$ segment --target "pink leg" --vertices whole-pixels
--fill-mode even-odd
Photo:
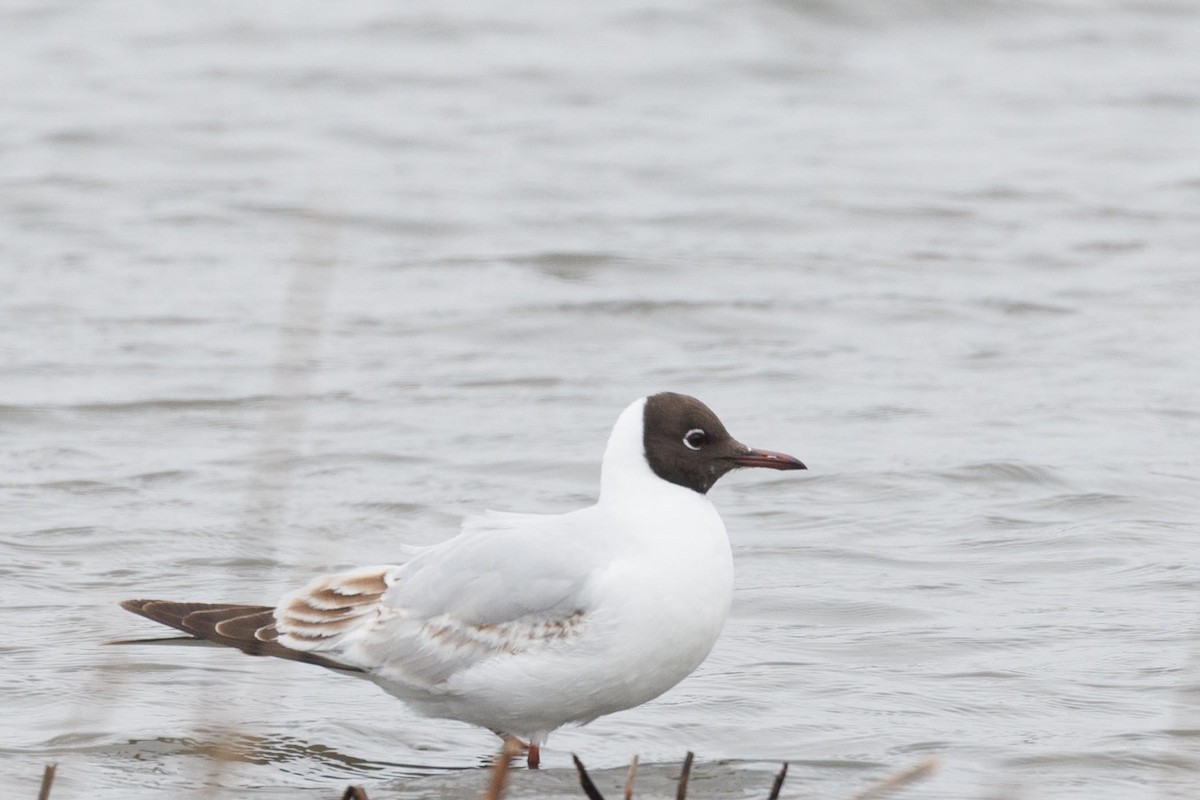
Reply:
[[[530,743],[528,747],[527,760],[527,765],[529,769],[539,769],[540,759],[540,750],[538,744]]]

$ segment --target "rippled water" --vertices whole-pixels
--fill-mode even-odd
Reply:
[[[322,569],[395,560],[401,544],[445,539],[463,514],[490,508],[557,513],[591,501],[607,428],[631,398],[668,388],[700,395],[742,440],[803,457],[807,475],[734,475],[713,492],[733,538],[738,570],[733,618],[700,672],[656,702],[553,737],[545,773],[515,776],[521,796],[576,796],[568,753],[578,752],[615,796],[624,762],[640,753],[646,795],[665,796],[684,750],[696,750],[695,796],[764,796],[779,760],[793,763],[784,797],[840,798],[932,752],[942,769],[913,797],[1189,797],[1200,791],[1197,525],[1200,423],[1200,13],[1192,2],[761,1],[733,4],[260,4],[10,3],[0,11],[0,448],[2,653],[0,775],[8,796],[33,797],[43,762],[60,762],[55,797],[332,797],[353,780],[378,797],[471,797],[495,739],[461,724],[419,720],[370,684],[210,649],[103,648],[102,642],[151,630],[115,605],[131,595],[266,602]],[[217,772],[212,757],[232,728],[239,761]]]

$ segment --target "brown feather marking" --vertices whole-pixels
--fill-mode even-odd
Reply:
[[[273,623],[259,628],[255,633],[255,637],[259,640],[265,642],[276,642],[280,634]]]
[[[233,622],[246,617],[272,613],[269,608],[250,606],[236,606],[222,609],[203,609],[192,611],[183,617],[183,623],[188,629],[205,638],[240,647],[244,644],[256,646],[257,642],[252,636],[247,639],[239,637],[231,637],[221,632],[218,626],[225,621]]]
[[[284,616],[302,623],[321,624],[332,622],[336,622],[370,613],[371,609],[358,606],[347,606],[339,608],[323,608],[314,606],[306,597],[296,599],[290,602],[284,612]]]
[[[220,633],[223,623],[229,623],[231,632],[242,633],[256,622],[265,623],[272,633],[274,629],[268,625],[273,617],[273,608],[266,606],[258,606],[226,604],[188,603],[153,600],[133,600],[120,603],[123,608],[202,639],[221,645],[231,646],[251,655],[267,655],[289,660],[300,661],[336,670],[358,672],[363,670],[336,661],[318,654],[290,649],[280,644],[268,635],[259,637],[257,627],[250,638],[234,638]]]
[[[286,616],[277,622],[283,634],[290,636],[294,635],[312,639],[326,638],[340,634],[351,628],[357,621],[357,617],[347,618],[322,622],[311,622],[295,617]]]
[[[315,608],[324,609],[344,609],[356,606],[371,604],[377,601],[382,593],[351,594],[340,592],[333,588],[325,587],[310,593],[307,598],[308,603]]]
[[[314,642],[329,638],[329,635],[323,632],[317,632],[294,630],[287,630],[283,635],[298,639]]]
[[[257,635],[258,630],[273,623],[274,617],[272,610],[255,613],[251,613],[240,616],[222,618],[215,623],[214,630],[218,635],[234,640],[245,641],[262,641]]]
[[[389,588],[385,578],[386,571],[381,571],[373,574],[348,577],[344,576],[338,576],[338,583],[327,587],[339,595],[382,595]]]
[[[422,627],[422,633],[431,640],[454,647],[477,645],[493,648],[505,653],[513,654],[524,650],[526,646],[516,642],[538,642],[568,638],[576,633],[576,628],[586,619],[583,610],[576,610],[564,618],[545,620],[519,620],[502,623],[486,623],[463,625],[444,617],[426,622]]]
[[[217,611],[238,608],[260,610],[270,610],[265,606],[240,606],[236,604],[218,604],[177,602],[153,600],[140,600],[123,602],[121,607],[155,621],[188,633],[195,633],[185,622],[187,615],[199,611]]]

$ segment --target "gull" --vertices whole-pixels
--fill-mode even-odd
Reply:
[[[139,599],[122,602],[123,608],[188,634],[186,639],[233,647],[243,652],[306,662],[372,681],[422,715],[464,721],[492,731],[526,749],[528,767],[536,769],[548,734],[567,723],[579,724],[651,701],[693,672],[714,647],[729,612],[733,586],[732,554],[725,526],[707,494],[718,479],[735,468],[805,469],[803,462],[782,453],[753,449],[733,439],[715,413],[694,397],[666,391],[636,400],[619,415],[603,455],[598,502],[573,512],[548,515],[489,512],[466,519],[459,534],[396,565],[377,565],[319,577],[271,606]]]

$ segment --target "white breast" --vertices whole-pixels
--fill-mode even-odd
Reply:
[[[732,557],[724,526],[711,502],[701,494],[658,478],[646,464],[642,439],[643,400],[623,411],[610,438],[602,466],[601,495],[597,505],[559,516],[494,515],[468,525],[461,536],[431,550],[397,572],[379,619],[349,647],[359,663],[370,664],[371,679],[429,715],[449,717],[540,741],[553,729],[568,722],[583,722],[651,700],[690,674],[710,652],[727,617],[732,593]]]

